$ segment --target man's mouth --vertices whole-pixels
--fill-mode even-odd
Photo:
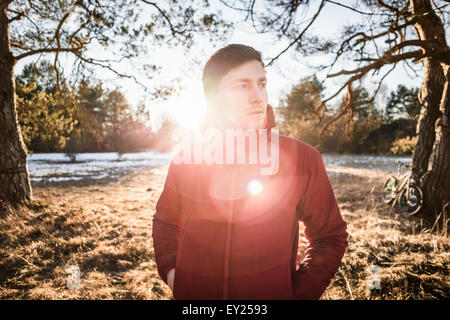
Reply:
[[[261,110],[253,110],[255,111],[252,111],[246,114],[250,115],[258,115],[263,114],[263,111]]]

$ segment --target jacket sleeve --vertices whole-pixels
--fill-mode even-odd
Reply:
[[[157,203],[155,213],[153,217],[152,233],[155,257],[158,272],[163,281],[167,283],[167,274],[169,270],[175,267],[177,253],[180,228],[180,219],[181,201],[176,178],[176,171],[177,165],[171,163],[169,167],[164,186],[163,191]]]
[[[347,245],[347,240],[348,234],[346,230],[347,226],[342,217],[324,165],[322,157],[318,150],[314,148],[311,156],[308,162],[310,163],[309,168],[304,176],[306,185],[304,195],[300,200],[297,206],[297,217],[305,224],[305,234],[309,244],[306,249],[304,257],[300,264],[299,268],[295,273],[293,278],[294,294],[298,299],[319,299],[327,287],[339,267]]]

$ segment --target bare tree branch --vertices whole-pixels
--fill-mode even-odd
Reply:
[[[147,4],[152,6],[157,9],[167,22],[169,25],[172,35],[181,34],[182,34],[186,31],[185,30],[181,31],[176,30],[171,22],[171,20],[168,16],[165,11],[160,8],[156,3],[145,0],[140,0],[143,2]]]
[[[398,16],[400,15],[400,11],[396,8],[383,2],[382,0],[377,0],[377,4],[378,3],[380,7],[383,7],[388,9],[393,12]]]
[[[57,44],[57,48],[61,48],[60,39],[60,32],[62,27],[72,12],[73,9],[76,2],[74,1],[69,8],[60,21],[56,30],[53,38],[49,43],[49,44],[54,41],[55,39]],[[56,84],[58,91],[60,88],[60,77],[61,79],[60,72],[58,66],[58,59],[60,50],[55,52],[54,63],[54,67],[56,75]]]
[[[351,70],[342,70],[336,73],[328,75],[328,77],[336,77],[336,76],[360,73],[364,75],[369,71],[373,69],[378,69],[384,65],[397,62],[401,60],[414,58],[418,60],[426,56],[422,52],[421,50],[417,50],[402,54],[396,55],[385,54],[384,56],[377,60],[373,63],[357,69]]]
[[[14,21],[19,20],[26,15],[25,14],[24,12],[20,12],[20,13],[10,19],[8,19],[8,23],[12,23]]]
[[[377,88],[374,91],[374,92],[370,98],[369,101],[372,102],[374,101],[382,85],[382,84],[387,76],[394,70],[397,64],[398,63],[394,63],[392,67],[384,74],[378,82]]]
[[[389,34],[400,30],[408,26],[413,25],[416,21],[417,23],[417,18],[415,17],[400,25],[392,25],[385,31],[380,33],[373,36],[367,36],[364,32],[360,32],[356,34],[361,36],[361,38],[356,40],[355,39],[355,44],[365,41],[373,40]]]
[[[383,15],[379,13],[368,12],[364,12],[352,7],[346,5],[341,3],[329,0],[326,0],[326,2],[331,3],[335,5],[340,6],[355,12],[363,15],[367,15],[371,16],[376,15]]]
[[[352,82],[350,82],[346,84],[347,90],[347,95],[346,99],[345,104],[342,108],[341,112],[335,116],[330,119],[323,127],[320,132],[319,137],[319,146],[322,145],[323,141],[323,135],[326,131],[330,125],[337,121],[339,119],[349,111],[349,109],[352,110],[353,106],[353,97]]]
[[[132,79],[135,83],[139,85],[145,90],[148,88],[144,85],[144,84],[139,81],[138,81],[136,77],[131,75],[118,72],[117,70],[112,67],[110,63],[106,63],[106,64],[102,63],[97,60],[92,58],[88,58],[84,57],[80,54],[74,53],[77,57],[79,59],[91,65],[94,65],[108,70],[117,75],[118,77]]]
[[[78,48],[74,47],[76,48],[43,48],[27,51],[29,52],[26,52],[14,57],[16,61],[17,61],[26,57],[37,54],[42,53],[61,52],[68,52],[75,53],[79,52],[81,48]]]
[[[288,50],[302,38],[305,33],[317,18],[319,15],[325,4],[326,0],[322,0],[320,4],[318,9],[309,23],[297,37],[294,41],[293,41],[284,49],[267,64],[267,66],[269,66],[283,54]]]
[[[232,6],[230,4],[223,0],[219,0],[222,4],[229,8],[234,10],[248,12],[248,8],[240,8]]]

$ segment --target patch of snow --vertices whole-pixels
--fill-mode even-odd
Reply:
[[[87,178],[94,179],[101,179],[111,177],[115,178],[129,172],[140,172],[150,169],[152,173],[164,175],[167,172],[156,167],[169,165],[174,153],[161,153],[154,151],[147,152],[131,153],[122,154],[120,158],[117,152],[99,153],[84,153],[76,154],[76,161],[72,163],[69,158],[63,153],[57,153],[33,154],[28,156],[28,167],[30,174],[31,181],[62,181],[79,180]],[[368,174],[368,172],[389,173],[397,173],[397,160],[409,164],[412,157],[361,155],[323,154],[322,156],[329,175],[352,174],[359,175]]]

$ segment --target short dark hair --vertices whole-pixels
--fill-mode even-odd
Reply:
[[[205,94],[210,93],[220,81],[230,70],[243,64],[251,60],[258,60],[264,68],[265,66],[262,60],[261,53],[253,48],[252,47],[240,44],[231,44],[218,50],[212,55],[205,65],[203,72],[202,79],[203,87]]]

